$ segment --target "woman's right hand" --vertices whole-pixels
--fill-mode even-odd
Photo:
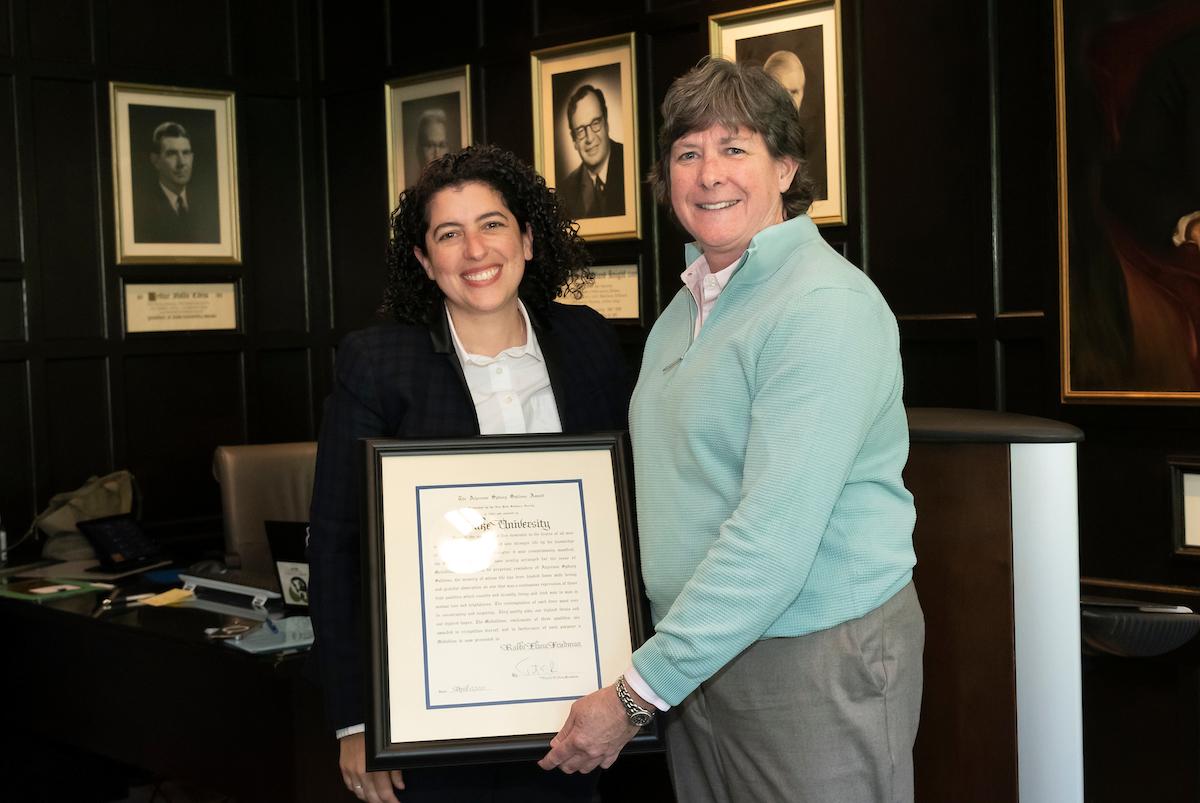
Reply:
[[[405,788],[401,771],[397,770],[389,771],[367,772],[365,768],[365,734],[360,732],[342,737],[339,741],[340,750],[339,767],[347,789],[360,800],[370,803],[400,803],[393,790]]]

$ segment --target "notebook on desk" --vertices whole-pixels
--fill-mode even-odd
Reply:
[[[27,578],[0,584],[0,596],[28,601],[41,602],[104,590],[99,587],[86,582],[65,578]]]

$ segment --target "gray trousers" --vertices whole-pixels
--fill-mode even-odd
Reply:
[[[856,620],[805,636],[762,640],[750,646],[666,715],[667,761],[679,803],[911,803],[913,799],[913,747],[919,720],[923,676],[924,618],[912,583],[878,608]]]

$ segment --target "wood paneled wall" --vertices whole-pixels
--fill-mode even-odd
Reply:
[[[431,7],[396,2],[99,0],[0,0],[0,517],[18,533],[52,493],[119,466],[133,469],[144,487],[149,521],[214,520],[220,505],[208,463],[216,444],[314,438],[338,337],[370,320],[380,297],[387,205],[383,83],[391,78],[471,63],[476,137],[533,158],[528,53],[534,49],[636,30],[643,160],[654,154],[658,107],[669,83],[708,51],[707,16],[749,3],[624,0],[588,5],[551,1],[446,0]],[[843,0],[848,223],[822,233],[876,280],[901,320],[909,404],[989,408],[1061,418],[1081,426],[1088,438],[1079,451],[1083,574],[1149,582],[1200,584],[1200,568],[1172,558],[1166,455],[1200,453],[1196,408],[1060,404],[1052,3],[942,0],[921,4]],[[117,266],[114,260],[108,85],[111,80],[235,90],[244,262],[243,266]],[[243,330],[235,334],[121,337],[121,282],[220,279],[239,284]],[[644,272],[643,305],[657,312],[677,290],[683,235],[643,188],[644,240],[600,243],[593,248],[598,263],[639,261]],[[622,340],[635,361],[644,331],[625,327]]]
[[[141,482],[149,522],[214,519],[220,504],[210,465],[213,448],[221,443],[312,438],[319,392],[327,382],[331,344],[322,147],[314,70],[315,12],[309,4],[282,0],[257,3],[31,0],[0,3],[0,467],[0,513],[14,538],[52,493],[74,487],[93,474],[129,467]],[[113,199],[108,83],[114,81],[233,90],[237,95],[238,182],[244,262],[241,266],[116,265],[113,244]],[[213,279],[238,284],[243,325],[239,333],[123,336],[121,288],[124,281],[170,282]]]

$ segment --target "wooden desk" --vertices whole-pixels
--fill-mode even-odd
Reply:
[[[303,654],[279,657],[251,655],[206,639],[203,628],[222,623],[220,615],[194,609],[138,607],[93,620],[93,594],[39,604],[0,598],[0,622],[7,646],[0,668],[3,689],[8,691],[5,720],[41,736],[172,778],[192,780],[246,801],[324,801],[348,799],[337,768],[336,744],[323,721],[319,691],[307,676]]]
[[[37,604],[0,598],[0,629],[7,645],[0,655],[0,690],[7,692],[3,731],[8,738],[30,730],[47,739],[151,771],[159,776],[194,781],[243,801],[319,802],[355,800],[342,785],[337,766],[337,745],[325,722],[319,690],[307,674],[306,655],[256,656],[207,640],[203,628],[222,624],[220,616],[196,609],[139,607],[95,620],[90,615],[97,602],[93,595]],[[626,801],[632,788],[647,799],[669,803],[673,800],[662,753],[622,756],[599,782],[602,801]],[[0,778],[0,800],[8,800],[5,779]],[[79,768],[61,767],[65,774]]]

